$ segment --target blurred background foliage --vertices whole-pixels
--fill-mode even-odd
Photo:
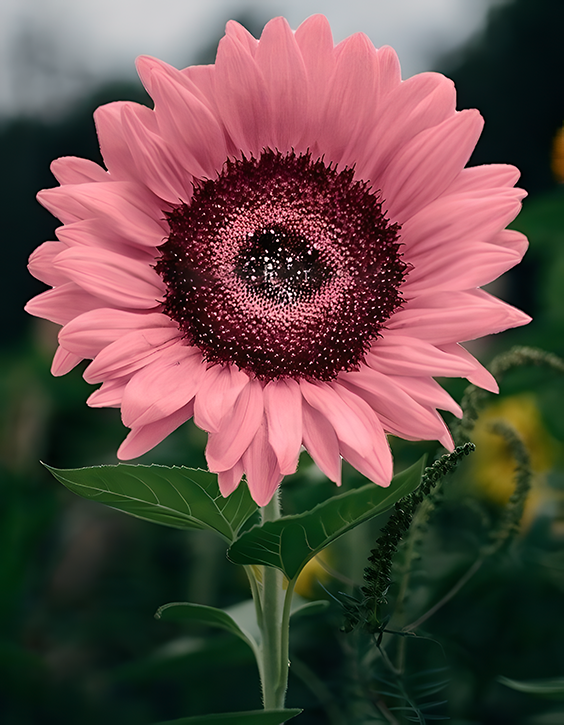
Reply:
[[[48,163],[57,156],[74,155],[100,160],[91,114],[100,103],[127,99],[148,103],[141,87],[113,83],[51,123],[15,118],[0,126],[4,269],[0,363],[0,593],[0,721],[8,725],[140,724],[200,713],[260,708],[258,676],[250,652],[235,638],[158,622],[151,616],[164,602],[183,600],[226,607],[249,597],[243,573],[226,561],[221,543],[205,533],[186,534],[141,522],[74,497],[53,480],[38,462],[66,468],[116,462],[115,451],[124,434],[117,411],[88,409],[84,402],[91,390],[77,371],[57,380],[48,373],[57,330],[43,322],[28,318],[22,310],[24,302],[43,288],[25,270],[27,256],[41,241],[51,238],[57,222],[33,200],[38,189],[54,185]],[[488,421],[503,418],[518,430],[531,454],[534,481],[520,531],[511,544],[487,559],[459,592],[421,626],[418,639],[385,634],[382,643],[391,657],[403,660],[409,693],[431,693],[433,682],[447,681],[434,699],[449,701],[421,714],[449,715],[453,723],[562,723],[564,718],[563,702],[516,691],[499,682],[500,675],[517,680],[564,677],[563,617],[564,607],[564,377],[546,368],[523,368],[505,376],[500,397],[490,396],[473,434],[478,449],[445,484],[442,502],[419,528],[410,585],[402,592],[401,556],[389,597],[389,609],[397,628],[414,621],[453,589],[481,554],[511,495],[515,465],[505,443],[488,429]],[[472,348],[484,362],[515,344],[534,345],[564,356],[564,155],[554,141],[564,120],[562,32],[564,5],[560,0],[512,0],[492,10],[485,32],[455,55],[437,62],[437,69],[456,80],[460,108],[478,107],[487,123],[471,163],[506,162],[519,166],[529,197],[513,227],[527,233],[532,246],[523,264],[492,287],[499,295],[533,315],[532,325],[477,344]],[[299,722],[337,725],[403,721],[398,714],[384,714],[399,684],[371,638],[359,632],[342,634],[343,610],[332,597],[355,593],[382,520],[360,527],[331,548],[323,562],[313,565],[299,587],[303,596],[331,598],[328,615],[296,620],[292,637],[292,671],[287,705],[307,708]],[[189,422],[143,459],[147,462],[204,466],[205,435]],[[299,472],[284,484],[284,506],[287,514],[313,505],[335,490],[303,455]],[[411,464],[424,452],[436,455],[434,445],[392,441],[398,470]],[[346,465],[344,486],[357,486],[365,481]],[[261,23],[251,14],[242,20],[253,33],[260,33]],[[446,382],[459,401],[465,386],[459,381]],[[201,62],[213,62],[215,38]]]

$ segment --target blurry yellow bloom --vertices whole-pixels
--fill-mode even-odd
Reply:
[[[323,550],[309,561],[301,572],[296,583],[295,592],[301,596],[309,599],[318,598],[320,592],[316,592],[316,586],[317,582],[326,583],[331,577],[324,565],[327,563],[327,552]]]
[[[555,458],[555,450],[556,444],[543,425],[534,396],[526,394],[505,398],[487,407],[480,416],[471,438],[476,445],[476,453],[472,456],[473,466],[473,477],[480,492],[489,500],[500,505],[505,505],[514,491],[515,462],[503,438],[491,432],[490,425],[496,420],[502,420],[514,428],[522,439],[530,455],[533,475],[532,487],[527,500],[523,517],[523,524],[526,528],[541,506],[554,495],[545,482],[545,474],[552,468]]]
[[[564,125],[557,133],[554,139],[553,144],[551,164],[553,174],[556,180],[560,183],[564,183]]]

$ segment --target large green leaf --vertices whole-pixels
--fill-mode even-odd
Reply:
[[[251,497],[246,486],[242,484],[228,497],[224,499],[219,490],[216,475],[203,470],[180,467],[151,466],[119,464],[114,466],[104,466],[74,469],[56,469],[46,466],[53,475],[70,490],[82,497],[102,503],[141,519],[180,529],[209,529],[216,532],[229,542],[234,540],[239,529],[258,509]]]
[[[552,699],[560,700],[564,699],[564,678],[542,679],[538,680],[520,681],[513,680],[502,676],[498,677],[499,682],[510,688],[524,693]]]
[[[216,714],[183,718],[171,721],[157,723],[154,725],[211,725],[212,723],[216,725],[280,725],[301,713],[302,709],[285,709],[281,710],[261,710],[232,713]]]
[[[389,509],[396,501],[410,493],[419,485],[425,464],[425,456],[420,461],[396,476],[388,488],[382,488],[372,483],[333,497],[304,513],[285,517],[256,526],[242,534],[231,546],[228,552],[230,560],[238,564],[266,565],[280,569],[290,580],[294,579],[309,560],[334,540],[358,525]]]
[[[244,628],[240,626],[230,614],[226,611],[209,606],[183,602],[175,602],[161,606],[156,612],[155,617],[164,621],[189,622],[196,622],[228,631],[241,639],[255,651],[256,645],[255,637]]]
[[[233,634],[246,643],[256,654],[261,635],[256,619],[256,612],[254,600],[249,599],[232,606],[227,609],[218,609],[213,607],[185,602],[171,602],[160,607],[154,615],[158,620],[182,623],[198,623],[227,631]],[[294,595],[291,607],[291,617],[320,614],[330,606],[327,600],[308,601],[297,595]]]

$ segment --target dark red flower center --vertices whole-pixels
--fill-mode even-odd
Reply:
[[[403,301],[399,290],[408,270],[400,251],[399,226],[386,220],[380,200],[363,181],[355,181],[352,168],[340,171],[320,160],[312,161],[310,154],[281,153],[265,150],[258,159],[228,160],[217,179],[197,182],[190,204],[182,204],[167,213],[171,236],[160,248],[162,256],[155,267],[167,286],[163,311],[178,324],[189,344],[198,346],[210,363],[233,364],[263,380],[285,377],[331,380],[341,371],[357,369],[384,324]]]

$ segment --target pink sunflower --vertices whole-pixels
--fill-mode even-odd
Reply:
[[[258,41],[236,22],[229,23],[214,64],[178,70],[149,56],[138,59],[139,76],[154,101],[154,110],[127,101],[100,107],[94,116],[106,170],[87,160],[69,157],[56,160],[51,167],[61,186],[40,192],[40,202],[63,222],[54,241],[43,244],[30,257],[31,274],[53,287],[28,303],[27,312],[62,325],[52,371],[61,376],[86,358],[85,380],[102,385],[89,397],[88,405],[118,407],[130,432],[117,453],[122,460],[141,456],[190,418],[209,434],[206,455],[210,470],[217,473],[223,496],[235,490],[244,474],[256,503],[266,505],[284,476],[295,472],[302,445],[329,478],[339,484],[342,457],[377,484],[388,486],[393,472],[387,433],[407,439],[435,439],[452,449],[452,438],[437,408],[460,415],[459,405],[432,379],[436,376],[460,376],[495,392],[495,379],[458,343],[527,323],[530,317],[480,289],[520,261],[528,243],[522,234],[504,228],[517,215],[524,192],[514,187],[519,171],[504,164],[465,168],[483,126],[477,110],[456,111],[454,83],[437,73],[422,73],[402,82],[396,53],[388,47],[377,49],[360,33],[334,46],[326,18],[310,17],[294,33],[282,17],[268,23]]]

